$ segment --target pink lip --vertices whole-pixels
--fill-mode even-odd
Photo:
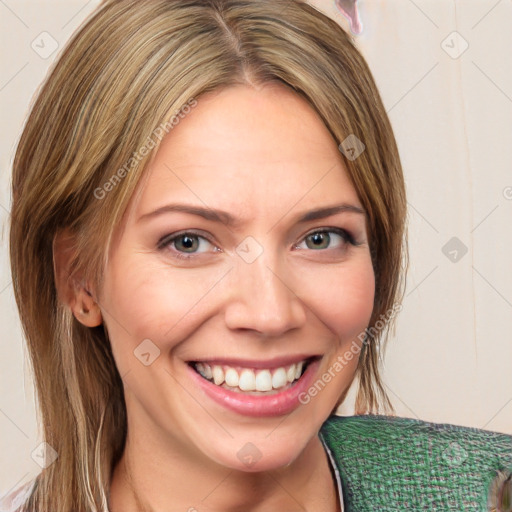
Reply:
[[[289,413],[302,404],[299,400],[300,395],[308,389],[315,375],[320,363],[320,359],[315,359],[308,366],[301,378],[291,387],[278,393],[270,395],[252,395],[228,390],[212,383],[200,376],[192,367],[188,366],[191,377],[200,387],[205,394],[214,401],[230,410],[243,415],[254,417],[268,417],[284,415]]]

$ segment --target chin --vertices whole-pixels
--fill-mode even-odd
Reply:
[[[208,452],[204,451],[205,455],[219,465],[230,469],[247,473],[254,473],[278,470],[289,466],[301,455],[308,444],[317,434],[315,430],[308,434],[298,427],[299,431],[292,432],[282,427],[278,427],[281,435],[277,436],[272,432],[272,428],[268,429],[263,433],[260,431],[252,436],[248,427],[244,436],[239,436],[224,443],[211,441]],[[210,451],[213,446],[216,448],[214,452]]]

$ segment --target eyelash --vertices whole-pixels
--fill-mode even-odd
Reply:
[[[361,243],[358,243],[352,235],[351,233],[346,230],[341,228],[329,227],[324,227],[326,228],[321,228],[313,230],[308,233],[302,238],[301,242],[303,241],[312,235],[316,234],[327,233],[334,233],[338,235],[343,238],[345,242],[349,243],[350,245],[357,246],[361,245]]]
[[[306,234],[295,247],[304,241],[309,237],[316,234],[327,233],[333,233],[338,235],[347,243],[353,246],[360,246],[362,242],[357,242],[351,233],[344,229],[332,227],[326,227],[313,230]],[[207,237],[200,233],[193,230],[183,231],[173,234],[164,236],[157,244],[157,248],[161,251],[168,250],[173,243],[181,237],[187,235],[205,240],[209,243],[215,246],[215,244]],[[173,257],[184,260],[189,260],[197,255],[199,253],[184,253],[174,249],[173,252]],[[328,249],[319,249],[318,252],[330,250]],[[308,249],[313,251],[315,249]]]

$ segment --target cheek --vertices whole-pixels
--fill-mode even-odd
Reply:
[[[103,304],[107,320],[107,324],[114,350],[116,345],[125,349],[129,346],[133,351],[144,339],[151,339],[162,351],[169,350],[191,332],[204,315],[206,306],[212,303],[216,292],[216,287],[221,281],[229,268],[216,268],[200,271],[194,269],[176,270],[163,263],[147,263],[147,256],[141,255],[137,257],[112,260],[110,270],[105,275]]]
[[[367,326],[373,310],[375,291],[375,280],[372,264],[369,255],[353,261],[349,264],[319,270],[309,275],[308,284],[304,284],[304,296],[308,298],[308,304],[319,319],[343,340],[356,338]]]
[[[336,267],[315,272],[315,280],[311,280],[313,273],[309,277],[308,282],[314,282],[314,286],[310,285],[308,289],[309,304],[315,315],[330,332],[335,333],[336,340],[331,339],[331,345],[328,355],[319,371],[319,376],[301,398],[302,403],[307,405],[310,417],[323,419],[338,406],[352,382],[358,365],[362,342],[361,335],[367,327],[373,311],[375,288],[375,281],[372,263],[369,255]]]

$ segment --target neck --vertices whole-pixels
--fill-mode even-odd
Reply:
[[[325,451],[318,436],[314,436],[295,461],[286,467],[270,471],[250,472],[235,470],[204,461],[195,460],[186,454],[174,452],[163,458],[161,453],[147,449],[147,437],[142,444],[128,436],[123,456],[114,470],[111,485],[109,511],[114,512],[158,512],[169,509],[171,503],[174,510],[195,511],[202,510],[232,512],[243,510],[247,512],[258,512],[271,509],[294,510],[306,509],[321,512],[337,512],[339,499]]]

